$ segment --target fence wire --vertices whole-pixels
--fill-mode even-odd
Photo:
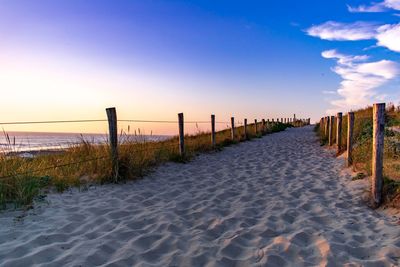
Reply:
[[[0,122],[0,125],[19,125],[40,124],[50,124],[71,123],[79,123],[100,122],[106,122],[109,120],[103,119],[90,119],[86,120],[59,120],[37,121],[22,121],[4,122]],[[163,120],[149,120],[129,119],[121,119],[116,121],[120,122],[124,122],[143,123],[173,123],[177,124],[178,122],[179,121]],[[195,124],[211,123],[211,121],[184,121],[184,123]],[[228,124],[231,122],[218,121],[215,123],[224,124]]]

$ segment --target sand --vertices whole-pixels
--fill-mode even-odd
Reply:
[[[343,159],[334,158],[333,153],[320,147],[316,140],[311,127],[304,127],[266,136],[262,138],[227,148],[221,152],[201,155],[188,164],[178,164],[170,163],[160,167],[152,174],[139,181],[124,184],[93,187],[83,193],[76,190],[61,194],[50,194],[47,199],[48,203],[38,203],[21,218],[21,211],[0,213],[0,266],[96,266],[100,265],[125,266],[339,266],[400,266],[400,226],[396,225],[397,220],[370,209],[361,201],[363,186],[350,185],[351,176],[341,174]]]

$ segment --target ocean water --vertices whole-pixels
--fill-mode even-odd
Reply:
[[[27,152],[47,150],[61,150],[83,142],[83,140],[92,144],[103,144],[108,142],[108,136],[104,134],[89,134],[67,133],[49,133],[41,132],[43,133],[23,132],[7,132],[7,134],[0,134],[0,153],[19,152]],[[172,136],[149,135],[145,136],[138,136],[130,135],[128,136],[120,136],[119,141],[123,142],[127,140],[144,141],[157,141],[166,140]]]

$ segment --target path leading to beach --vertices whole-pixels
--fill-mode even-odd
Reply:
[[[188,164],[168,164],[159,168],[152,174],[142,180],[121,185],[109,185],[91,188],[87,191],[53,194],[48,197],[49,204],[40,204],[21,220],[14,220],[16,212],[0,213],[0,266],[30,266],[35,263],[41,266],[93,266],[97,265],[132,266],[342,266],[347,263],[352,266],[400,266],[400,226],[395,225],[378,213],[367,208],[361,201],[359,190],[350,190],[348,177],[339,175],[343,164],[342,160],[334,158],[330,152],[322,149],[316,141],[311,127],[288,130],[227,148],[220,152],[200,156]]]

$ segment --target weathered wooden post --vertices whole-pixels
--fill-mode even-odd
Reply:
[[[231,117],[231,137],[232,141],[235,141],[235,126],[234,117]]]
[[[375,206],[379,206],[382,201],[383,179],[383,158],[384,140],[385,118],[385,103],[373,104],[373,143],[372,166],[372,176],[371,189],[373,200]]]
[[[215,116],[213,113],[211,116],[211,139],[212,147],[215,148],[216,144],[216,135],[215,120]]]
[[[255,126],[255,135],[257,135],[258,134],[258,130],[257,119],[254,120]]]
[[[181,156],[184,156],[185,154],[184,134],[184,115],[183,113],[179,113],[178,115],[179,131],[179,151]]]
[[[348,120],[347,139],[347,167],[350,167],[352,164],[352,156],[353,138],[354,120],[354,112],[349,112],[348,115]]]
[[[337,149],[337,153],[338,155],[341,151],[342,147],[341,148],[342,126],[342,113],[340,112],[338,113],[337,114],[337,124],[336,139]]]
[[[244,138],[247,139],[248,139],[247,126],[247,119],[244,119]]]
[[[109,135],[110,149],[112,164],[112,177],[114,181],[114,182],[118,182],[119,176],[119,172],[118,151],[118,138],[117,117],[116,110],[113,106],[112,108],[107,108],[106,111],[108,120],[109,130]]]
[[[325,138],[329,137],[328,136],[328,133],[330,121],[330,117],[328,116],[326,117],[325,118],[325,123],[324,127],[325,125],[324,134]]]
[[[324,118],[322,117],[320,118],[319,127],[319,131],[322,137],[322,130],[324,126]]]
[[[266,120],[264,119],[262,119],[262,133],[264,134],[266,131]]]
[[[334,120],[334,116],[330,116],[329,123],[329,131],[328,142],[329,146],[332,146],[333,144],[333,128]]]

